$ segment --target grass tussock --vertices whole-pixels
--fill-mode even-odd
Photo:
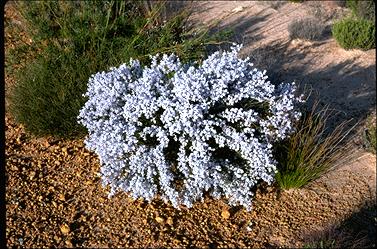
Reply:
[[[278,172],[276,175],[276,182],[281,189],[300,188],[314,180],[335,167],[347,154],[346,152],[350,147],[344,144],[346,138],[354,127],[347,129],[344,128],[350,123],[346,121],[337,126],[330,134],[326,128],[327,121],[331,114],[331,112],[328,107],[324,107],[317,110],[318,103],[314,103],[311,111],[304,113],[296,127],[296,132],[287,139],[276,146],[275,152],[278,163]]]
[[[372,115],[368,117],[367,120],[366,126],[364,132],[364,143],[367,150],[374,154],[376,154],[377,148],[377,140],[376,135],[377,137],[376,121],[376,117]]]

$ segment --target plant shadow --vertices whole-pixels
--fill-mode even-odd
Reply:
[[[229,39],[229,43],[209,46],[208,53],[219,50],[228,49],[232,43],[242,43],[244,48],[241,52],[250,57],[253,64],[261,70],[266,70],[271,83],[290,82],[294,81],[298,84],[300,93],[306,92],[309,88],[312,93],[307,102],[309,110],[315,100],[319,100],[319,108],[328,105],[330,110],[334,110],[334,115],[329,121],[329,129],[331,130],[344,121],[352,119],[349,123],[348,128],[363,120],[376,108],[376,68],[375,64],[367,66],[361,65],[361,54],[351,59],[337,60],[323,63],[324,53],[327,48],[323,46],[331,41],[331,26],[327,25],[320,39],[312,42],[292,41],[284,35],[283,29],[291,20],[279,14],[281,20],[273,18],[276,10],[267,3],[256,4],[248,6],[254,10],[246,10],[235,15],[231,15],[222,19],[209,30],[210,34],[218,33],[227,29],[233,31],[233,35]],[[292,12],[301,12],[299,5],[292,5]],[[274,34],[275,30],[279,34]]]
[[[323,67],[316,69],[312,69],[314,63],[318,63],[322,57],[322,53],[313,54],[305,51],[310,50],[325,43],[326,41],[312,43],[308,45],[303,44],[292,47],[290,41],[286,42],[275,42],[259,48],[257,48],[250,52],[249,56],[256,67],[266,71],[271,81],[276,84],[283,82],[296,82],[299,87],[299,91],[303,93],[310,88],[313,94],[308,100],[308,106],[312,105],[317,98],[320,103],[319,107],[328,105],[331,110],[334,110],[334,114],[330,120],[329,128],[333,129],[342,122],[346,120],[353,119],[349,126],[355,125],[353,124],[364,119],[372,112],[376,105],[376,83],[375,76],[376,68],[375,64],[366,67],[361,65],[358,61],[358,57],[345,60],[339,63],[331,63]]]
[[[353,213],[346,219],[336,226],[333,225],[324,229],[312,231],[305,234],[304,233],[303,240],[307,248],[375,248],[376,236],[376,203],[365,203],[359,210]]]

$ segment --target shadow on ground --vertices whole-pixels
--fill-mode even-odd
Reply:
[[[317,46],[321,46],[324,42],[319,42],[308,45],[300,45],[290,48],[290,41],[282,43],[278,42],[253,50],[249,55],[255,66],[261,69],[266,69],[271,81],[275,83],[295,81],[299,86],[301,93],[306,89],[312,89],[312,97],[308,101],[309,106],[312,104],[314,99],[318,99],[322,106],[327,105],[337,113],[331,121],[333,125],[337,125],[346,120],[353,119],[352,125],[366,118],[372,112],[376,105],[376,77],[375,79],[376,66],[372,65],[365,67],[360,65],[357,58],[345,60],[339,63],[332,63],[318,69],[312,69],[313,65],[322,59],[320,53],[315,54],[304,52],[310,47],[310,51]]]
[[[328,53],[326,59],[332,51],[326,51],[326,47],[319,48],[330,41],[330,26],[328,26],[319,40],[311,43],[299,42],[293,46],[289,39],[280,35],[273,41],[260,47],[256,47],[257,44],[263,43],[266,33],[270,34],[269,30],[265,30],[264,25],[274,28],[279,27],[288,20],[270,20],[276,10],[270,7],[271,3],[265,3],[261,9],[255,14],[247,16],[246,11],[236,15],[230,14],[229,19],[225,17],[210,28],[210,35],[226,30],[233,30],[233,36],[229,38],[229,43],[209,47],[209,52],[230,48],[231,42],[242,43],[245,49],[245,56],[249,56],[256,67],[266,71],[272,83],[289,82],[295,81],[299,86],[301,93],[306,89],[311,89],[311,97],[308,101],[309,108],[315,100],[319,100],[321,106],[328,105],[335,113],[330,121],[330,129],[344,121],[352,119],[349,126],[363,120],[376,108],[376,79],[375,75],[376,69],[375,63],[367,67],[360,65],[361,58],[346,59],[338,63],[317,65],[325,59],[324,53]],[[280,4],[275,8],[281,8]]]
[[[264,37],[260,34],[262,34],[261,29],[263,28],[260,24],[264,22],[269,18],[272,13],[267,11],[268,7],[260,10],[257,14],[249,17],[246,13],[239,15],[229,23],[224,23],[220,20],[218,21],[214,20],[210,23],[205,25],[205,26],[209,27],[208,34],[210,35],[214,35],[222,33],[228,33],[228,35],[224,36],[222,40],[225,42],[217,45],[210,45],[207,50],[208,54],[212,53],[219,50],[229,50],[233,43],[242,44],[246,47],[252,44],[261,41]],[[231,12],[222,19],[223,20],[230,18],[235,14]],[[196,23],[195,25],[202,26],[204,24]],[[251,33],[254,35],[245,35]]]
[[[309,248],[375,248],[376,246],[376,208],[376,203],[365,203],[360,210],[352,214],[337,226],[333,226],[320,230],[315,231],[304,235],[304,244]]]

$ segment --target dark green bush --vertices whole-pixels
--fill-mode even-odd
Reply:
[[[113,66],[118,66],[122,63],[128,62],[130,58],[138,59],[144,64],[149,64],[149,55],[162,52],[167,53],[175,52],[184,61],[199,60],[205,57],[205,45],[218,40],[208,37],[206,30],[193,30],[187,26],[188,12],[181,12],[166,20],[161,14],[164,6],[164,2],[153,4],[153,8],[146,10],[143,2],[131,1],[22,1],[17,3],[17,7],[26,21],[26,31],[33,40],[33,44],[27,52],[33,57],[26,66],[16,71],[16,83],[10,92],[10,110],[17,121],[23,124],[27,130],[36,135],[50,135],[66,137],[84,135],[84,129],[78,124],[76,119],[80,109],[85,101],[82,95],[86,90],[86,85],[91,74],[106,70]],[[13,50],[6,62],[8,68],[17,64],[20,58],[25,56],[25,51]]]
[[[367,50],[375,48],[375,26],[374,22],[364,19],[346,18],[334,23],[332,30],[333,37],[335,38],[339,45],[345,49],[354,49],[354,48],[363,50]]]
[[[295,20],[289,24],[288,28],[290,39],[294,39],[313,40],[319,40],[322,36],[323,33],[325,29],[325,25],[321,22],[313,18],[306,18],[304,19]]]

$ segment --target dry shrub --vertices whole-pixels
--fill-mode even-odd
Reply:
[[[306,18],[302,19],[296,20],[290,23],[288,27],[289,35],[290,39],[297,39],[308,40],[313,41],[321,39],[326,27],[324,23],[314,18]]]

